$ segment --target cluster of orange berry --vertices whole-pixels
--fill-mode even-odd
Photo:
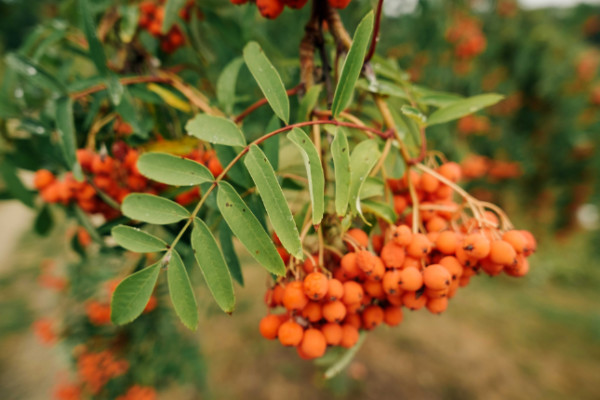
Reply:
[[[151,387],[136,385],[131,387],[124,395],[117,397],[117,400],[154,400],[157,398],[156,391]]]
[[[253,0],[262,16],[269,19],[276,19],[283,11],[285,6],[294,9],[300,9],[304,7],[309,0]],[[350,0],[328,0],[329,5],[334,8],[341,9],[346,8],[350,2]],[[239,5],[247,3],[250,0],[229,0],[234,4]]]
[[[140,154],[138,150],[129,147],[120,142],[113,147],[113,157],[96,153],[90,150],[82,149],[77,150],[77,158],[87,179],[79,183],[69,171],[60,181],[51,171],[43,169],[37,171],[34,178],[34,187],[40,191],[42,199],[48,203],[59,203],[66,205],[73,203],[77,204],[81,209],[90,214],[102,214],[107,220],[120,216],[120,211],[112,207],[104,201],[103,196],[107,196],[116,202],[120,204],[127,195],[132,192],[141,192],[157,194],[165,189],[165,185],[150,181],[140,174],[136,165]],[[183,156],[205,164],[216,177],[223,169],[214,150],[201,150],[197,149]],[[177,195],[175,200],[183,205],[187,205],[199,198],[199,190],[197,187]],[[82,233],[78,232],[79,239],[86,239],[81,237]]]
[[[167,34],[162,35],[162,27],[165,11],[164,0],[154,1],[150,0],[148,1],[142,1],[139,6],[141,13],[139,20],[139,26],[161,40],[161,49],[167,53],[172,53],[185,43],[185,38],[181,29],[178,25],[173,25]],[[188,1],[184,7],[180,10],[179,15],[183,20],[188,21],[190,17],[190,10],[193,5],[193,1]]]
[[[512,161],[508,161],[494,160],[484,156],[472,154],[466,157],[461,163],[462,174],[465,179],[479,179],[487,177],[493,180],[502,180],[514,178],[521,176],[523,172],[519,163]]]
[[[478,218],[466,218],[459,205],[452,201],[453,189],[448,183],[459,181],[461,170],[457,163],[445,163],[435,171],[444,179],[425,173],[421,174],[411,171],[402,178],[387,181],[394,193],[395,208],[400,217],[395,225],[381,224],[381,234],[368,234],[357,227],[348,231],[344,238],[348,246],[346,253],[329,252],[321,265],[317,256],[310,257],[296,270],[291,270],[286,278],[279,281],[266,292],[265,301],[270,310],[282,308],[282,313],[270,313],[260,321],[259,328],[262,336],[268,339],[278,339],[282,345],[296,347],[298,354],[306,360],[324,356],[328,346],[352,347],[358,340],[360,330],[371,330],[383,323],[394,327],[403,321],[403,307],[413,310],[427,308],[431,313],[438,314],[446,310],[449,300],[481,270],[492,276],[503,272],[512,276],[524,276],[530,268],[526,258],[536,250],[536,241],[529,232],[513,230],[500,231],[497,215],[487,210]],[[412,229],[413,211],[406,212],[412,204],[408,186],[410,182],[419,201],[418,221],[420,232]],[[289,255],[279,246],[282,259],[289,262]]]
[[[484,51],[487,43],[486,39],[482,31],[480,22],[474,18],[463,14],[459,14],[455,18],[452,26],[446,31],[446,40],[454,45],[454,52],[457,58],[465,60],[471,59]]]
[[[83,351],[77,359],[77,369],[79,377],[84,387],[89,390],[92,394],[96,394],[100,392],[103,387],[112,379],[125,374],[129,368],[129,362],[117,359],[111,350],[104,350],[99,352],[91,352]]]
[[[487,117],[483,116],[472,115],[468,115],[460,119],[457,124],[457,128],[459,132],[465,135],[476,134],[482,134],[487,133],[490,129],[490,121]]]

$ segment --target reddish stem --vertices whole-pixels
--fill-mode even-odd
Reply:
[[[264,98],[251,105],[242,112],[237,116],[235,117],[234,122],[237,123],[241,122],[242,120],[257,109],[264,105],[268,102],[266,98]],[[298,93],[302,89],[304,85],[301,83],[293,88],[286,91],[287,96],[292,96]]]
[[[126,77],[120,79],[121,84],[126,85],[136,84],[143,83],[167,83],[171,80],[168,78],[156,76],[136,76],[134,77]],[[102,83],[91,87],[78,92],[74,92],[70,94],[71,98],[75,100],[82,98],[86,96],[106,89],[106,84]]]
[[[365,58],[364,63],[368,63],[374,55],[377,44],[379,37],[380,24],[381,20],[383,1],[385,0],[378,0],[378,2],[375,17],[375,23],[370,48]]]

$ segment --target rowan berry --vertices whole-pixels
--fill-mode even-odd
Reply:
[[[383,247],[380,255],[383,262],[387,268],[394,269],[401,268],[404,262],[406,254],[405,248],[399,245],[394,241],[391,241],[386,244]]]
[[[327,293],[325,297],[326,300],[331,301],[339,300],[343,297],[344,291],[344,287],[341,281],[340,281],[336,279],[330,279],[328,282],[328,289]]]
[[[402,300],[404,306],[414,311],[418,310],[422,308],[426,305],[427,301],[427,297],[419,294],[417,298],[417,292],[412,291],[408,291],[403,294]]]
[[[448,270],[453,280],[456,280],[462,276],[463,272],[463,267],[455,257],[451,256],[447,256],[440,259],[438,263]]]
[[[504,265],[512,265],[516,263],[516,259],[517,253],[513,247],[509,242],[502,240],[495,240],[491,242],[490,247],[489,259],[494,263]]]
[[[459,241],[459,237],[457,233],[453,231],[447,230],[440,233],[435,242],[435,246],[441,253],[449,255],[454,254]]]
[[[399,270],[391,270],[386,272],[383,278],[382,283],[383,289],[386,294],[390,295],[397,294],[400,289],[401,271]]]
[[[421,177],[420,184],[420,188],[426,192],[431,193],[435,192],[438,188],[440,183],[438,179],[432,175],[428,174],[429,173],[424,173]]]
[[[386,270],[385,266],[383,262],[379,257],[374,258],[375,262],[375,266],[372,271],[368,274],[367,275],[367,280],[374,281],[381,281],[386,271]]]
[[[364,293],[373,298],[379,299],[381,300],[385,299],[386,294],[383,287],[382,283],[379,281],[367,281],[363,283]],[[365,300],[363,299],[363,305]]]
[[[347,235],[348,235],[360,246],[364,248],[366,248],[367,247],[369,243],[369,239],[367,233],[362,230],[357,228],[353,228],[353,229],[348,230]]]
[[[303,283],[304,293],[312,300],[319,300],[325,297],[327,293],[328,289],[328,278],[323,273],[317,272],[312,272],[306,276]]]
[[[463,240],[461,246],[468,256],[475,259],[479,260],[487,257],[490,251],[490,240],[480,233],[475,233],[466,236]]]
[[[358,276],[360,272],[360,270],[357,264],[357,253],[351,252],[344,255],[341,260],[340,264],[343,276],[348,279],[352,279]]]
[[[423,284],[423,276],[417,268],[413,267],[407,267],[401,271],[401,274],[399,283],[402,290],[409,291],[415,291],[421,288]]]
[[[347,312],[346,307],[341,301],[338,300],[325,303],[322,308],[323,318],[330,322],[341,322],[345,317]]]
[[[283,0],[286,6],[287,6],[293,9],[300,9],[304,7],[308,1],[309,0]]]
[[[365,308],[362,314],[363,326],[368,330],[373,329],[383,322],[384,317],[384,313],[382,308],[376,305],[372,305]]]
[[[41,169],[36,172],[34,178],[34,187],[39,190],[42,190],[47,187],[55,181],[55,178],[53,173],[45,169]]]
[[[455,183],[460,180],[462,174],[460,165],[455,162],[448,162],[441,165],[438,169],[438,173],[443,176],[447,179]]]
[[[297,346],[302,340],[304,332],[302,326],[297,323],[292,319],[287,320],[289,321],[284,322],[279,326],[277,335],[281,344],[285,346]]]
[[[445,297],[441,297],[439,298],[431,298],[427,301],[426,306],[428,310],[432,313],[437,314],[439,314],[443,312],[447,309],[448,303],[448,299]]]
[[[260,332],[263,337],[270,340],[277,338],[278,331],[280,326],[281,326],[282,322],[279,316],[273,314],[269,314],[261,319],[259,327]]]
[[[304,333],[302,341],[299,346],[304,354],[308,357],[313,358],[317,358],[323,356],[326,350],[327,346],[326,338],[320,330],[311,328],[312,329],[307,329]]]
[[[259,11],[263,17],[270,19],[274,19],[278,17],[282,12],[284,8],[284,4],[282,0],[256,0],[256,5]]]
[[[339,9],[343,9],[347,7],[350,2],[350,0],[328,0],[329,5],[334,8]]]
[[[376,258],[374,254],[367,250],[361,250],[355,253],[357,254],[356,258],[356,263],[360,270],[368,274],[375,268]]]
[[[527,244],[527,241],[521,231],[515,230],[511,230],[503,233],[502,240],[503,240],[511,244],[511,245],[517,253],[523,253]]]
[[[450,284],[452,278],[449,271],[440,264],[433,264],[426,267],[423,273],[423,282],[427,288],[436,289],[436,290],[448,288]]]
[[[309,321],[315,323],[322,319],[323,315],[321,303],[311,301],[301,310],[301,315]]]
[[[401,306],[389,306],[384,308],[384,322],[389,326],[396,326],[401,323],[403,319],[403,314]]]
[[[350,324],[346,323],[347,324],[342,325],[342,337],[339,345],[345,348],[350,348],[354,346],[357,342],[359,338],[359,333],[358,328]]]
[[[342,298],[342,302],[347,305],[351,304],[360,303],[362,299],[364,294],[363,287],[358,283],[354,281],[348,281],[343,283],[344,293]]]
[[[327,323],[321,326],[321,331],[323,334],[328,345],[339,345],[342,339],[343,332],[341,324],[335,323]]]
[[[418,233],[414,234],[410,243],[407,248],[407,254],[412,257],[417,258],[421,258],[428,254],[431,250],[431,244],[428,238],[423,234]]]
[[[298,311],[303,309],[309,301],[308,297],[304,294],[303,285],[302,281],[295,281],[287,284],[284,291],[282,300],[283,306],[287,309],[291,311]]]
[[[406,225],[402,225],[398,226],[393,226],[391,234],[393,242],[400,246],[407,246],[411,243],[413,236],[410,228]]]
[[[359,314],[357,313],[351,313],[349,311],[344,321],[344,324],[349,324],[353,326],[357,329],[360,329],[362,326],[362,321]]]

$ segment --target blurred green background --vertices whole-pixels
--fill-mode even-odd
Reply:
[[[406,399],[597,399],[600,395],[596,379],[600,376],[600,237],[597,207],[600,203],[600,67],[600,6],[580,5],[575,7],[522,10],[509,1],[440,2],[419,0],[411,12],[399,14],[392,0],[388,0],[378,54],[394,60],[421,85],[468,95],[495,90],[510,99],[479,116],[488,119],[490,128],[478,134],[466,134],[452,124],[428,131],[430,144],[458,162],[472,153],[519,164],[521,175],[512,179],[476,178],[466,183],[468,188],[502,205],[521,228],[533,230],[540,244],[529,275],[522,279],[479,277],[452,301],[448,311],[440,316],[408,312],[400,328],[382,327],[370,335],[347,371],[326,382],[318,365],[300,360],[294,351],[261,339],[256,325],[263,314],[264,272],[248,258],[243,259],[246,286],[237,290],[238,306],[234,316],[222,315],[204,289],[198,291],[202,319],[197,333],[178,332],[194,350],[189,352],[191,360],[169,357],[170,346],[149,341],[152,357],[164,357],[166,364],[194,364],[185,378],[168,380],[160,394],[161,399],[215,398],[290,399]],[[13,200],[0,203],[0,398],[5,399],[50,399],[55,382],[65,378],[72,343],[61,343],[49,349],[36,340],[29,326],[42,315],[68,319],[74,305],[40,288],[37,283],[42,261],[50,259],[74,269],[90,265],[103,277],[120,266],[114,255],[93,254],[82,260],[68,243],[77,224],[56,211],[53,233],[44,237],[31,231],[35,213]],[[307,9],[297,12],[286,10],[276,22],[258,18],[255,8],[208,1],[200,6],[204,14],[195,54],[176,53],[166,63],[197,61],[196,73],[213,83],[225,63],[239,54],[246,40],[258,39],[280,70],[288,88],[298,80],[294,60]],[[0,54],[17,50],[36,26],[48,26],[61,20],[74,20],[75,1],[0,1]],[[484,51],[468,60],[457,58],[445,35],[465,14],[475,19],[487,41]],[[351,32],[370,3],[356,0],[341,15]],[[137,334],[155,341],[162,337],[142,327]],[[180,329],[165,316],[164,329]],[[97,1],[93,5],[99,10],[111,2]]]

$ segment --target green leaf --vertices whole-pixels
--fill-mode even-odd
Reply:
[[[63,156],[68,166],[79,180],[83,178],[80,166],[76,157],[76,151],[77,147],[75,130],[73,112],[73,105],[72,100],[68,97],[60,97],[56,102],[56,122],[59,140]]]
[[[230,169],[227,174],[228,179],[238,185],[245,188],[249,188],[253,186],[252,180],[245,166],[241,163],[237,162]],[[223,166],[229,165],[236,157],[242,149],[241,147],[233,147],[222,145],[214,145],[214,149],[216,150],[217,157]]]
[[[279,166],[280,135],[275,135],[263,141],[262,145],[262,149],[266,155],[274,170],[278,170]],[[272,116],[271,120],[269,122],[266,127],[266,132],[271,132],[281,128],[281,122],[276,116]]]
[[[324,188],[325,184],[323,171],[320,158],[316,148],[308,136],[300,128],[294,128],[286,137],[295,144],[299,149],[301,153],[307,173],[310,194],[312,206],[312,217],[313,225],[318,225],[322,220],[324,212]]]
[[[239,260],[234,248],[232,238],[233,235],[225,220],[219,224],[219,239],[226,264],[232,277],[243,287],[244,285],[244,280]]]
[[[121,208],[124,215],[132,219],[154,224],[168,224],[175,223],[190,217],[190,213],[182,206],[168,199],[154,195],[138,193],[134,193],[125,197]]]
[[[380,218],[384,219],[386,221],[391,224],[395,224],[397,220],[397,216],[393,208],[389,205],[384,203],[368,200],[362,200],[361,205],[363,212],[373,214]]]
[[[418,108],[406,105],[405,105],[401,107],[401,112],[409,118],[416,122],[419,126],[425,126],[427,122],[427,118]]]
[[[282,276],[286,273],[285,266],[270,237],[265,231],[257,219],[235,190],[229,183],[222,181],[219,185],[217,197],[217,201],[218,207],[227,223],[235,235],[257,261],[270,272]]]
[[[186,2],[186,0],[167,0],[164,7],[164,16],[161,29],[162,34],[167,34],[171,28],[178,16],[179,12]]]
[[[245,62],[268,102],[275,114],[288,125],[290,109],[289,100],[283,83],[277,71],[266,56],[258,43],[254,42],[249,42],[245,47],[243,51],[243,57]]]
[[[302,246],[297,228],[296,227],[289,207],[282,190],[278,182],[274,171],[265,154],[255,145],[251,145],[244,162],[257,188],[272,225],[282,244],[289,253],[300,259],[303,258]]]
[[[98,232],[95,226],[90,219],[87,213],[85,213],[78,205],[73,207],[75,214],[78,221],[90,235],[93,240],[97,243],[103,245],[104,241]]]
[[[108,68],[106,56],[102,45],[97,36],[94,22],[92,16],[88,0],[79,0],[79,4],[80,16],[83,24],[83,28],[89,47],[89,54],[99,73],[104,77],[110,97],[111,101],[114,105],[118,105],[121,101],[124,89],[117,76]]]
[[[186,129],[188,134],[208,142],[215,144],[219,144],[231,146],[246,146],[246,141],[242,132],[234,122],[225,118],[203,114],[198,114],[186,123]]]
[[[5,188],[13,197],[29,207],[34,208],[34,193],[27,188],[25,186],[17,174],[17,170],[13,164],[6,160],[0,160],[0,174]]]
[[[363,65],[366,52],[370,41],[369,41],[373,27],[374,17],[372,11],[362,19],[357,28],[354,35],[352,45],[344,62],[336,90],[334,96],[332,106],[332,112],[334,119],[345,109],[351,100],[356,82],[361,72]]]
[[[216,85],[216,93],[219,105],[220,105],[225,113],[229,114],[233,114],[233,107],[236,102],[235,92],[239,71],[244,62],[242,58],[238,57],[225,66],[225,67],[219,76]]]
[[[67,92],[67,88],[62,82],[58,81],[55,77],[33,61],[22,55],[12,53],[8,53],[5,58],[6,65],[16,72],[21,75],[34,84],[41,86],[51,91],[60,93],[66,96]]]
[[[207,182],[211,182],[215,180],[209,169],[202,164],[192,160],[170,154],[153,152],[142,154],[139,158],[137,162],[138,169],[141,174],[153,180],[170,185],[181,186],[192,186]]]
[[[161,251],[166,250],[167,246],[166,242],[159,238],[136,228],[124,225],[119,225],[112,228],[111,233],[114,240],[122,247],[133,252],[144,253],[158,252]]]
[[[361,200],[370,198],[375,197],[379,197],[384,195],[384,183],[381,179],[374,177],[368,177],[366,181],[365,181],[361,190],[360,195]]]
[[[44,204],[44,205],[36,217],[34,223],[34,229],[37,234],[44,236],[50,232],[54,225],[54,220],[48,204]]]
[[[381,155],[376,141],[372,140],[365,140],[357,145],[352,152],[350,159],[351,180],[350,187],[350,202],[352,211],[362,216],[360,200],[360,193],[364,183],[367,179],[368,175],[379,159]]]
[[[196,260],[201,270],[208,287],[218,305],[224,312],[231,313],[235,307],[235,297],[232,279],[223,254],[219,248],[215,239],[209,228],[202,220],[195,218],[194,225],[191,236],[191,243]]]
[[[455,120],[484,108],[495,104],[502,100],[504,96],[497,94],[483,94],[481,95],[474,96],[461,100],[459,100],[443,108],[438,109],[429,116],[428,121],[429,126]]]
[[[173,250],[168,264],[167,273],[167,277],[170,297],[176,313],[185,326],[192,330],[196,330],[199,320],[197,303],[187,271],[183,262],[177,251]]]
[[[350,179],[351,175],[350,170],[350,150],[346,134],[344,130],[337,127],[335,130],[335,135],[331,145],[331,151],[334,165],[335,183],[335,207],[337,215],[341,217],[345,215],[346,213],[350,196]]]
[[[330,367],[326,371],[324,375],[326,379],[331,379],[347,367],[363,344],[366,338],[366,332],[362,331],[357,342],[353,347],[349,349]]]
[[[310,87],[300,102],[298,110],[297,118],[299,122],[307,121],[312,111],[316,106],[318,102],[320,94],[322,90],[323,85],[315,85]]]
[[[117,325],[122,325],[130,322],[137,318],[142,313],[148,302],[151,296],[157,281],[160,270],[160,263],[156,263],[129,276],[119,283],[112,296],[111,303],[111,321]]]

